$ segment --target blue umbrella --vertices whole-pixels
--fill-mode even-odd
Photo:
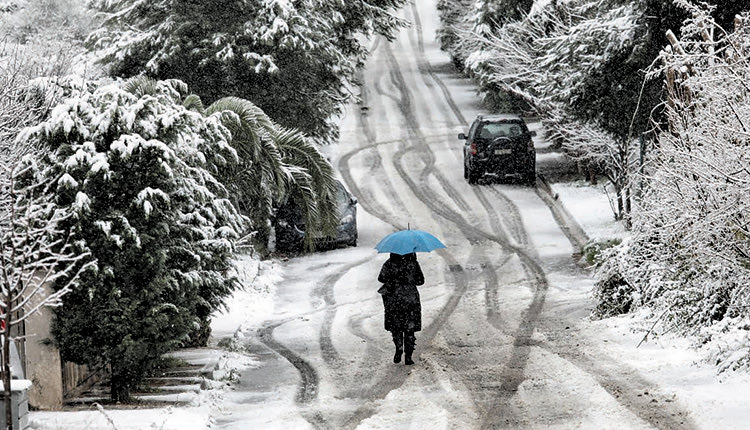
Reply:
[[[415,252],[429,252],[436,249],[445,248],[445,245],[433,235],[424,231],[407,229],[390,234],[382,239],[375,247],[379,253],[393,253],[403,255]]]

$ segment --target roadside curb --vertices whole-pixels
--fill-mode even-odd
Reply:
[[[563,232],[575,249],[574,254],[574,258],[578,261],[582,255],[584,248],[590,239],[585,231],[560,200],[558,194],[554,192],[543,174],[537,172],[537,186],[535,189],[538,195],[550,209],[555,220]]]

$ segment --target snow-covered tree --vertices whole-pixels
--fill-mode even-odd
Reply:
[[[234,288],[235,280],[228,276],[236,239],[245,228],[246,219],[239,215],[227,197],[226,188],[215,178],[219,171],[237,161],[237,154],[230,144],[231,134],[216,115],[207,116],[187,109],[181,104],[187,89],[180,81],[162,81],[155,83],[157,93],[137,95],[116,83],[93,90],[75,80],[69,80],[64,91],[71,96],[54,109],[47,120],[20,133],[17,143],[38,145],[48,152],[46,159],[53,166],[49,178],[57,206],[72,211],[72,216],[61,225],[71,237],[76,253],[89,253],[97,262],[95,271],[81,277],[81,287],[67,294],[58,310],[54,333],[64,359],[110,370],[112,400],[128,400],[130,392],[161,354],[187,341],[189,336],[223,301]]]
[[[378,34],[388,37],[403,23],[393,14],[405,0],[365,0],[354,2],[331,0],[264,0],[260,1],[228,0],[201,2],[185,0],[101,0],[95,5],[106,14],[106,26],[90,35],[90,46],[111,68],[113,75],[127,77],[144,73],[155,78],[177,78],[183,80],[205,101],[210,103],[226,96],[236,96],[252,101],[276,122],[285,127],[297,129],[313,137],[333,140],[337,135],[334,120],[350,97],[349,88],[367,52],[361,37]]]
[[[59,209],[48,197],[47,183],[43,168],[37,162],[40,156],[39,150],[33,146],[14,144],[15,135],[23,127],[37,122],[48,111],[49,101],[41,88],[27,84],[25,78],[28,71],[24,56],[16,56],[13,61],[0,66],[0,322],[0,372],[5,394],[6,423],[12,423],[10,400],[11,381],[10,344],[19,340],[16,334],[25,332],[18,327],[44,306],[55,306],[77,281],[79,273],[88,266],[77,264],[87,255],[74,252],[68,239],[59,225],[70,217],[70,213]],[[63,278],[67,280],[54,292],[50,291],[50,286]]]
[[[661,327],[683,333],[700,333],[703,342],[710,344],[711,361],[725,368],[747,367],[750,363],[750,296],[747,289],[750,279],[750,224],[748,217],[750,196],[750,160],[747,149],[750,142],[750,41],[750,21],[747,15],[737,17],[734,31],[726,32],[711,17],[710,10],[680,0],[680,4],[691,12],[692,17],[686,24],[679,39],[670,33],[672,43],[663,51],[661,71],[667,93],[666,113],[667,121],[647,167],[643,195],[633,213],[632,238],[611,251],[600,271],[596,293],[599,315],[610,315],[647,307],[660,317]]]
[[[0,319],[1,369],[5,398],[5,421],[12,429],[10,344],[19,339],[12,334],[24,331],[16,329],[44,306],[59,306],[63,297],[79,281],[79,276],[90,264],[80,264],[89,254],[75,252],[68,238],[60,226],[72,215],[58,207],[48,199],[49,193],[45,190],[46,178],[36,162],[37,154],[30,148],[12,148],[4,147],[0,159]],[[64,279],[55,291],[50,292],[50,286]]]
[[[466,16],[466,12],[471,6],[474,0],[437,0],[437,8],[439,12],[441,24],[437,31],[437,35],[440,42],[441,49],[450,53],[452,60],[457,67],[463,68],[463,58],[460,51],[457,46],[460,40],[458,30]]]

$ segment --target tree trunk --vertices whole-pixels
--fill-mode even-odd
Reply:
[[[624,218],[627,230],[630,230],[632,226],[631,221],[631,209],[632,199],[630,186],[627,186],[625,194],[625,214]]]
[[[110,387],[111,393],[110,397],[112,401],[117,402],[128,402],[130,399],[130,390],[129,381],[121,375],[113,373],[111,377]]]
[[[9,335],[10,330],[11,316],[10,310],[12,301],[10,293],[7,295],[8,300],[6,303],[4,320],[5,328],[2,335],[3,347],[3,369],[2,374],[3,378],[4,390],[5,417],[7,430],[13,430],[12,411],[12,397],[10,363],[10,345],[11,339]]]
[[[11,385],[10,362],[10,348],[9,346],[10,340],[8,336],[8,322],[6,317],[6,327],[5,334],[3,334],[3,354],[4,358],[3,363],[3,382],[5,390],[4,395],[6,430],[13,430],[12,413],[12,394]]]

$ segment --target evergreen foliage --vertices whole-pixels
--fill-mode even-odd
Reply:
[[[128,77],[144,73],[157,79],[176,78],[183,80],[205,101],[210,103],[226,96],[237,96],[251,101],[282,126],[297,129],[312,137],[333,141],[338,136],[334,120],[351,96],[348,89],[367,53],[360,36],[382,35],[388,38],[404,23],[393,15],[405,0],[364,0],[356,2],[306,0],[293,2],[277,0],[248,1],[230,0],[199,2],[188,0],[101,0],[93,4],[106,15],[105,27],[89,36],[89,47],[111,66],[111,74]]]
[[[82,276],[82,285],[64,298],[64,306],[58,310],[54,333],[64,359],[111,371],[112,400],[128,400],[130,392],[161,354],[187,341],[189,336],[222,302],[235,286],[235,280],[228,275],[235,242],[247,223],[226,197],[226,189],[216,178],[217,171],[237,162],[237,154],[230,144],[231,134],[216,116],[207,116],[185,109],[181,104],[186,88],[180,81],[160,81],[148,91],[139,91],[140,85],[110,85],[93,90],[78,82],[68,81],[61,90],[71,97],[53,109],[49,119],[36,126],[25,129],[19,136],[18,142],[40,145],[50,151],[47,160],[54,168],[49,179],[56,189],[55,202],[74,213],[66,227],[78,252],[88,252],[97,260],[96,271]]]
[[[252,229],[261,230],[268,225],[274,203],[290,197],[300,201],[310,232],[334,233],[336,219],[333,168],[310,141],[297,131],[278,127],[256,105],[239,98],[223,98],[205,109],[199,97],[188,94],[186,85],[178,80],[157,81],[141,76],[126,82],[99,87],[75,78],[61,79],[51,92],[53,98],[66,100],[54,108],[46,120],[21,132],[17,143],[45,148],[54,203],[73,214],[62,224],[78,253],[89,253],[96,262],[96,270],[81,277],[81,287],[72,291],[57,312],[54,334],[64,359],[111,371],[112,400],[124,400],[162,354],[184,344],[204,344],[210,333],[210,318],[236,286],[236,280],[230,275],[236,246]]]

